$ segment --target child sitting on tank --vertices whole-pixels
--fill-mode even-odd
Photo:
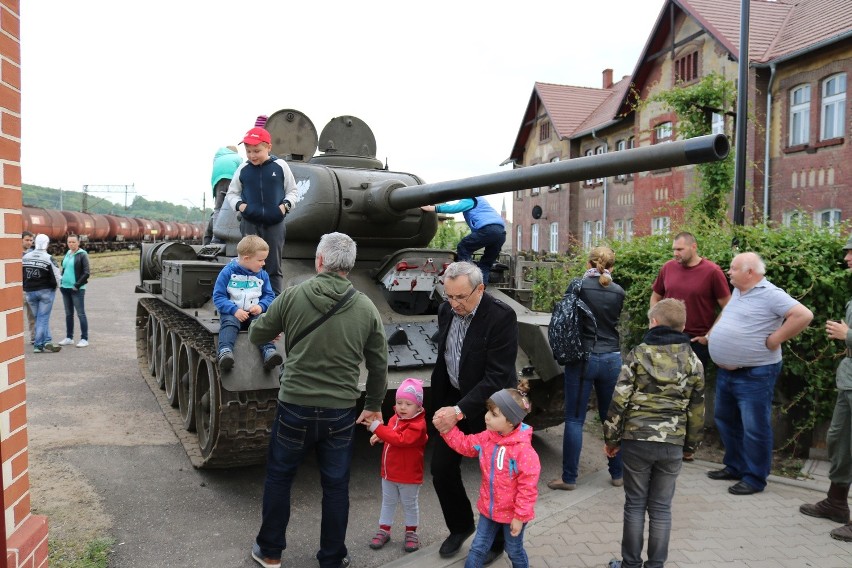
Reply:
[[[218,339],[218,352],[217,361],[220,372],[230,371],[234,364],[234,347],[239,331],[248,329],[249,324],[268,309],[275,296],[271,286],[269,276],[264,269],[270,246],[260,237],[255,235],[248,235],[237,244],[237,258],[232,259],[219,273],[213,290],[213,300],[220,317],[220,329]],[[277,351],[273,342],[259,345],[264,370],[269,371],[283,362],[283,358]]]

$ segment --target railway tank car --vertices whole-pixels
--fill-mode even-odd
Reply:
[[[282,262],[285,286],[301,283],[315,274],[314,253],[320,236],[333,230],[349,234],[358,244],[356,265],[349,276],[356,289],[367,295],[381,312],[389,344],[388,390],[393,392],[404,378],[414,374],[428,381],[438,353],[432,338],[437,331],[437,310],[443,293],[442,274],[447,265],[455,260],[455,251],[427,248],[438,228],[438,216],[422,211],[419,206],[457,199],[722,159],[728,152],[728,139],[718,135],[533,166],[453,181],[427,184],[415,174],[388,170],[375,156],[375,139],[369,127],[354,115],[332,118],[319,137],[309,118],[297,110],[287,109],[272,114],[267,122],[276,155],[288,160],[302,198],[285,220],[287,233]],[[236,246],[241,237],[236,212],[223,207],[212,231],[224,244],[190,247],[176,243],[143,244],[136,321],[137,354],[142,371],[195,467],[232,467],[264,462],[277,402],[280,370],[264,371],[257,353],[244,332],[239,335],[234,351],[241,364],[221,376],[215,363],[219,318],[211,299],[214,281],[222,267],[236,255]],[[546,338],[550,315],[530,311],[492,284],[488,291],[517,311],[519,328],[518,373],[530,378],[534,413],[527,419],[538,427],[559,424],[563,418],[562,369],[554,360]]]

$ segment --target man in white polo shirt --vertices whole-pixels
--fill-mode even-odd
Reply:
[[[814,319],[811,311],[765,278],[765,264],[756,253],[747,252],[735,255],[728,272],[734,291],[718,320],[708,334],[709,353],[717,368],[714,421],[725,448],[724,469],[707,472],[708,478],[720,480],[739,480],[727,490],[734,495],[747,495],[763,491],[771,468],[773,439],[771,424],[771,407],[775,383],[782,366],[781,344],[797,335]]]

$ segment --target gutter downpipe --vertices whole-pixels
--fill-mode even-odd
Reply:
[[[765,226],[769,218],[769,194],[770,172],[770,133],[772,110],[772,88],[775,77],[776,65],[774,62],[770,64],[770,77],[767,89],[767,98],[766,125],[765,129],[766,135],[764,155],[764,171],[763,222]]]
[[[607,204],[608,182],[608,177],[603,177],[603,200],[602,223],[602,236],[605,240],[607,237]],[[591,132],[592,138],[597,141],[602,141],[595,135],[595,130],[594,127]],[[604,153],[608,153],[608,144],[604,139],[603,141]]]

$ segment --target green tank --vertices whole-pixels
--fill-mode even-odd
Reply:
[[[314,256],[319,237],[334,230],[348,234],[358,243],[358,258],[350,278],[356,288],[370,297],[382,315],[389,343],[388,406],[399,383],[409,375],[423,379],[427,387],[436,356],[437,311],[443,290],[441,276],[445,267],[455,260],[455,251],[427,248],[438,228],[438,216],[420,210],[422,205],[616,175],[719,160],[726,156],[729,148],[726,136],[717,135],[528,167],[453,181],[426,183],[415,174],[391,171],[376,158],[376,141],[367,124],[352,115],[333,118],[319,134],[310,119],[299,111],[287,109],[271,114],[266,125],[272,137],[273,153],[287,160],[296,180],[301,199],[285,220],[287,233],[282,262],[285,286],[297,284],[315,275]],[[142,245],[136,321],[138,357],[142,370],[195,467],[232,467],[264,462],[272,420],[276,412],[279,370],[264,372],[257,350],[241,332],[235,347],[236,366],[220,376],[215,362],[219,319],[211,299],[216,275],[236,254],[236,244],[241,238],[237,213],[223,207],[212,231],[223,245],[192,246],[175,241]],[[540,428],[563,422],[562,368],[554,361],[546,338],[550,315],[529,310],[493,283],[488,291],[517,310],[519,328],[518,373],[530,379],[534,412],[527,421]],[[283,341],[278,341],[279,352],[284,352]]]

